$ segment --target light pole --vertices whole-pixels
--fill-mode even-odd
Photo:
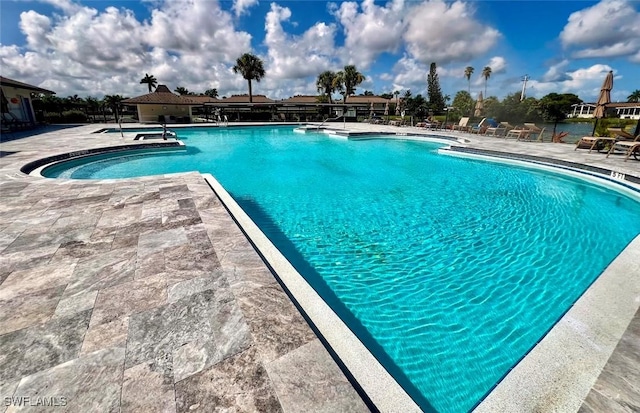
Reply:
[[[529,78],[528,74],[525,74],[521,79],[523,82],[523,87],[522,89],[520,101],[522,101],[525,99],[526,91],[526,85]]]

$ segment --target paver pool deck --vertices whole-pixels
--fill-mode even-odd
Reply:
[[[198,172],[117,180],[87,180],[48,179],[24,174],[19,170],[29,162],[58,154],[124,144],[146,144],[132,139],[134,134],[95,134],[91,132],[114,124],[81,126],[5,141],[0,146],[0,391],[4,411],[141,412],[241,411],[286,412],[356,412],[376,409],[325,348],[320,333],[311,327],[206,180]],[[605,317],[613,329],[603,332],[582,330],[584,336],[599,335],[591,351],[599,353],[592,364],[587,360],[553,360],[560,371],[572,363],[589,364],[586,393],[534,394],[536,386],[518,411],[632,411],[640,409],[640,244],[637,238],[601,278],[614,281],[628,293],[612,318],[610,308],[589,308],[591,318]],[[610,170],[632,177],[640,177],[640,162],[584,150],[574,151],[572,145],[516,141],[457,133],[444,133],[380,125],[346,124],[347,130],[439,134],[467,139],[463,147],[547,158]],[[491,412],[490,406],[507,406],[508,391],[526,392],[517,380],[498,387],[477,410]],[[65,406],[53,407],[33,406],[44,399]],[[625,181],[630,187],[640,188],[638,183]]]

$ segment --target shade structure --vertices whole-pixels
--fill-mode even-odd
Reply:
[[[476,102],[474,116],[477,117],[481,116],[482,115],[483,107],[483,95],[481,91],[478,95],[477,101]]]
[[[594,112],[594,116],[596,119],[592,133],[594,136],[598,120],[604,116],[605,110],[605,105],[611,102],[611,98],[610,94],[613,87],[613,71],[609,71],[603,83]]]
[[[374,104],[372,101],[370,104],[370,113],[369,117],[372,118],[374,114]]]
[[[384,115],[387,116],[389,115],[389,104],[388,101],[385,105],[384,111]]]

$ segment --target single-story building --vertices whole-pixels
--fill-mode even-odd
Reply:
[[[612,102],[605,105],[606,112],[606,117],[616,117],[622,119],[640,119],[640,103],[632,102]],[[572,112],[567,116],[571,118],[586,118],[590,119],[594,117],[594,112],[596,107],[596,103],[583,103],[572,105]]]
[[[2,102],[2,114],[9,113],[12,119],[23,122],[32,124],[36,124],[36,117],[32,102],[32,94],[39,94],[52,95],[56,93],[43,88],[0,76],[0,98]]]
[[[382,117],[387,110],[391,116],[395,106],[393,100],[375,96],[349,96],[345,105],[341,100],[330,104],[322,102],[320,96],[308,95],[300,95],[282,100],[274,100],[262,95],[253,95],[250,103],[248,94],[234,95],[220,99],[191,95],[183,96],[172,93],[166,85],[159,85],[154,92],[122,101],[123,105],[136,106],[139,122],[191,123],[189,122],[216,120],[219,114],[235,121],[257,120],[264,121],[320,121],[327,118],[345,115],[348,120],[355,120],[359,117],[368,117],[373,113]]]
[[[622,102],[618,103],[612,104],[611,105],[617,114],[615,115],[621,119],[631,119],[640,120],[640,102]]]
[[[197,107],[202,107],[205,103],[217,101],[218,100],[207,96],[183,96],[172,93],[166,85],[158,85],[154,92],[121,101],[123,105],[136,106],[139,123],[190,123],[193,119],[193,113],[192,108]]]

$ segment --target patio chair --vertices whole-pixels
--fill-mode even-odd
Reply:
[[[453,130],[468,131],[469,127],[467,126],[469,119],[469,117],[462,117],[457,125],[453,125]]]
[[[517,126],[510,130],[508,130],[504,136],[505,139],[514,138],[519,141],[520,140],[529,140],[530,130],[526,128],[523,126],[518,126],[517,124]]]
[[[524,127],[530,131],[530,137],[533,137],[534,135],[538,135],[537,139],[534,140],[542,142],[544,141],[544,133],[546,128],[545,127],[541,128],[536,125],[534,124],[536,123],[524,123]]]
[[[610,149],[607,154],[607,158],[613,153],[617,150],[623,151],[624,155],[624,161],[627,161],[632,154],[635,159],[639,159],[640,151],[640,135],[635,137],[621,129],[615,128],[609,128],[609,130],[613,132],[618,134],[618,136],[626,138],[630,138],[630,140],[622,140],[616,141],[612,144]]]
[[[17,130],[26,129],[32,126],[31,123],[18,118],[11,112],[2,112],[2,122],[8,128],[13,130]]]
[[[634,140],[637,138],[632,135],[626,132],[621,128],[608,128],[609,132],[611,132],[616,135],[613,137],[608,136],[604,137],[585,136],[580,139],[576,144],[575,151],[579,148],[589,148],[589,154],[594,148],[599,152],[607,147],[607,145],[612,145],[621,140]]]
[[[478,124],[471,127],[469,131],[472,133],[481,134],[479,133],[484,133],[488,126],[487,118],[482,118],[482,119]]]
[[[507,122],[500,122],[499,126],[487,128],[485,135],[496,136],[504,136],[508,133],[507,132],[515,128],[511,125]]]

